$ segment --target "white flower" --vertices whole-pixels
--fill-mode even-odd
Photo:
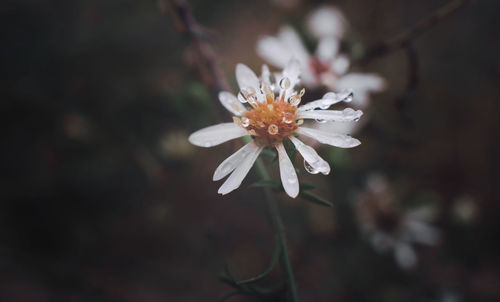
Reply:
[[[383,175],[371,175],[368,180],[367,186],[367,190],[359,196],[357,212],[361,228],[368,236],[373,247],[380,253],[392,252],[398,265],[404,269],[411,269],[417,264],[417,255],[415,250],[412,245],[416,243],[430,246],[436,245],[440,237],[440,233],[431,223],[436,214],[433,208],[429,207],[421,207],[405,211],[397,206],[396,197]]]
[[[313,13],[308,20],[309,29],[319,40],[315,54],[310,54],[301,40],[297,32],[289,26],[282,27],[276,36],[267,36],[260,39],[257,43],[257,53],[272,65],[283,68],[291,58],[296,58],[299,62],[303,71],[302,79],[306,87],[314,88],[322,85],[334,91],[340,91],[344,89],[353,89],[356,93],[356,98],[353,102],[353,106],[360,108],[365,108],[369,101],[370,93],[381,91],[386,87],[385,80],[377,74],[371,73],[347,73],[350,63],[349,58],[339,54],[340,38],[346,29],[346,21],[341,12],[335,8],[323,7]]]
[[[347,26],[347,22],[343,14],[340,10],[335,7],[325,5],[316,9],[311,13],[307,19],[307,25],[310,32],[318,38],[329,37],[341,38],[344,34],[346,30]]]
[[[294,198],[299,194],[299,184],[295,169],[283,146],[283,139],[289,139],[303,157],[306,170],[313,174],[321,173],[327,175],[330,171],[330,165],[319,156],[313,148],[305,144],[293,135],[306,136],[325,144],[343,148],[350,148],[360,145],[359,141],[347,135],[323,131],[301,126],[304,119],[318,119],[328,121],[357,121],[362,115],[362,111],[349,108],[342,110],[326,110],[332,105],[343,101],[348,102],[352,99],[352,92],[348,91],[338,94],[331,92],[326,94],[320,99],[298,106],[305,92],[305,88],[299,92],[295,90],[295,86],[299,83],[300,65],[297,60],[291,60],[282,72],[275,76],[277,81],[271,82],[271,73],[265,64],[262,69],[262,74],[260,80],[251,69],[241,63],[236,66],[236,77],[240,90],[237,97],[229,92],[224,91],[219,94],[219,98],[223,106],[234,115],[232,123],[223,123],[202,129],[190,135],[189,140],[192,144],[203,147],[211,147],[233,139],[248,135],[252,136],[252,140],[221,163],[214,173],[213,180],[216,181],[230,175],[217,192],[226,194],[238,188],[264,147],[268,146],[276,148],[279,156],[280,174],[283,186],[287,194]],[[249,104],[248,108],[243,104]]]

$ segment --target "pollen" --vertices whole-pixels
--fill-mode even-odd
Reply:
[[[268,98],[266,102],[259,102],[252,104],[253,109],[244,113],[241,119],[241,126],[245,127],[250,135],[254,136],[255,140],[259,143],[265,145],[274,145],[294,133],[300,124],[300,121],[297,117],[297,106],[281,98],[276,98],[275,100]]]

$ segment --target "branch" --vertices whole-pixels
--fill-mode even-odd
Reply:
[[[409,43],[453,14],[460,8],[464,6],[470,2],[470,0],[455,0],[437,9],[427,17],[419,21],[412,27],[404,31],[392,38],[377,43],[366,51],[365,55],[360,60],[361,62],[366,63],[376,57],[382,56],[399,49],[408,47]]]
[[[208,31],[200,27],[196,22],[186,1],[182,0],[158,0],[158,4],[161,12],[170,17],[176,30],[187,37],[192,43],[199,60],[199,67],[203,81],[212,91],[215,94],[222,90],[229,90],[229,86],[222,72],[218,66],[217,60],[213,49],[210,43],[212,36]]]

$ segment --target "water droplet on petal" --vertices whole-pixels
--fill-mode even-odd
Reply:
[[[345,102],[351,102],[353,99],[354,93],[352,89],[346,89],[341,92],[342,93],[337,94],[337,100]]]
[[[356,111],[354,109],[350,108],[345,108],[343,111],[343,115],[346,116],[350,115],[355,114]]]
[[[305,160],[304,161],[304,167],[307,172],[311,174],[318,174],[320,171],[319,170],[315,168],[311,165]]]
[[[289,88],[291,84],[289,78],[285,77],[280,80],[279,85],[282,89],[287,89]]]
[[[330,107],[332,103],[330,99],[325,99],[323,100],[322,100],[320,105],[319,107],[324,110],[329,108]]]
[[[246,103],[248,102],[247,98],[243,92],[241,90],[238,94],[238,100],[242,103]]]
[[[305,94],[305,88],[302,88],[299,94],[301,97]]]
[[[326,123],[327,121],[328,120],[320,119],[316,119],[316,122],[321,123]]]

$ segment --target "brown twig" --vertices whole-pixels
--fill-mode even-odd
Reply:
[[[218,93],[224,90],[229,91],[230,89],[223,73],[218,66],[218,62],[214,51],[210,43],[212,36],[209,32],[198,25],[192,14],[189,6],[185,0],[158,0],[158,4],[160,11],[171,19],[176,30],[187,38],[192,44],[193,50],[202,81],[211,91],[213,97],[218,99]],[[217,106],[218,110],[218,120],[223,120],[224,112],[222,106]]]
[[[470,2],[470,0],[455,0],[437,9],[430,15],[416,23],[415,25],[392,38],[377,43],[366,51],[363,57],[358,61],[365,63],[374,58],[382,56],[399,49],[406,48],[409,44],[412,41],[431,28],[435,26],[450,16],[460,8],[464,6]]]

